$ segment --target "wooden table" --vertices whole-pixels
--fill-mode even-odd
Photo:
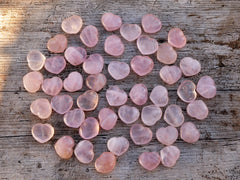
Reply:
[[[83,0],[0,0],[0,95],[1,99],[0,122],[0,180],[25,179],[69,179],[159,179],[227,179],[236,180],[240,178],[240,69],[240,0],[171,0],[167,1],[163,0]],[[107,151],[106,142],[110,137],[123,135],[130,140],[130,150],[124,155],[118,158],[115,170],[108,175],[101,175],[94,170],[94,162],[87,165],[80,164],[74,156],[68,160],[62,160],[56,155],[53,146],[57,139],[64,135],[71,135],[77,143],[81,140],[77,130],[69,129],[63,124],[62,116],[53,113],[49,121],[55,128],[55,136],[51,141],[45,144],[39,144],[31,137],[31,125],[42,121],[30,113],[29,107],[31,102],[40,97],[52,98],[41,92],[32,95],[24,90],[22,83],[22,77],[30,71],[27,65],[26,56],[29,50],[37,49],[44,53],[47,58],[51,56],[46,47],[48,39],[59,33],[63,33],[60,26],[63,19],[73,14],[81,15],[85,25],[94,25],[99,29],[100,41],[94,49],[87,49],[88,53],[101,53],[105,59],[104,72],[108,79],[108,85],[99,93],[100,97],[99,105],[95,111],[87,113],[87,116],[97,117],[97,113],[103,106],[108,106],[105,97],[105,92],[109,85],[117,84],[127,92],[136,83],[145,83],[149,91],[158,84],[164,84],[159,77],[159,70],[163,65],[158,62],[155,56],[151,56],[155,63],[153,72],[145,77],[138,77],[133,73],[123,81],[114,81],[107,72],[107,67],[110,61],[117,60],[129,63],[134,55],[139,54],[135,44],[124,41],[125,47],[124,55],[119,58],[114,58],[103,52],[104,39],[109,35],[114,33],[105,32],[100,21],[101,15],[109,11],[121,16],[124,23],[135,23],[140,24],[142,16],[147,13],[153,13],[161,19],[163,26],[159,33],[152,35],[160,43],[166,41],[168,31],[173,27],[180,27],[187,36],[188,44],[182,49],[178,51],[178,60],[186,56],[191,56],[201,61],[202,69],[200,74],[191,78],[196,84],[201,75],[210,75],[216,82],[218,91],[216,97],[205,101],[209,108],[209,115],[206,120],[198,121],[186,116],[186,104],[177,98],[176,90],[180,82],[172,86],[167,86],[170,97],[170,103],[175,103],[181,106],[184,112],[186,121],[193,121],[201,133],[200,140],[194,145],[185,143],[179,138],[176,143],[181,151],[181,156],[175,167],[167,168],[160,166],[152,172],[148,172],[139,165],[138,160],[140,153],[147,151],[160,151],[163,147],[154,137],[150,144],[142,147],[133,145],[129,135],[130,126],[126,126],[119,120],[114,130],[108,131],[101,130],[100,135],[92,140],[94,144],[96,159],[102,152]],[[76,70],[82,72],[82,67],[75,67],[68,65],[60,77],[64,79],[71,71]],[[69,45],[78,45],[83,46],[78,35],[68,36]],[[155,132],[158,127],[167,126],[162,119],[154,126],[150,128]],[[85,85],[82,91],[71,94],[74,100],[87,89]],[[45,78],[54,76],[42,69]]]

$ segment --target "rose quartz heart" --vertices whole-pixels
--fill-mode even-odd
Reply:
[[[201,100],[194,100],[194,101],[188,104],[187,107],[187,114],[192,117],[197,118],[195,119],[201,120],[205,119],[208,115],[208,108],[205,103]]]
[[[47,124],[36,123],[38,124],[35,124],[32,128],[31,132],[34,139],[40,143],[44,143],[48,141],[53,137],[54,133],[54,129],[51,125],[46,123]]]
[[[97,119],[92,117],[88,117],[83,123],[80,127],[79,132],[80,136],[84,139],[91,139],[95,137],[99,134],[99,130],[100,130],[98,121]]]
[[[97,92],[101,90],[106,84],[107,80],[105,75],[101,73],[97,73],[99,74],[89,75],[86,79],[86,84],[88,88]]]
[[[104,61],[103,57],[99,54],[91,54],[88,58],[83,64],[83,69],[86,73],[91,74],[98,74],[98,73],[102,72],[103,67],[104,63]]]
[[[141,20],[142,26],[143,28],[146,33],[155,33],[159,31],[160,31],[161,27],[162,27],[162,23],[161,23],[160,19],[159,19],[155,16],[151,14],[147,14],[142,17],[142,22]]]
[[[132,101],[137,105],[142,105],[146,103],[148,99],[148,92],[147,87],[143,84],[135,84],[130,91],[129,95]]]
[[[169,126],[165,128],[163,127],[159,128],[156,133],[156,137],[159,142],[163,144],[168,146],[171,145],[177,140],[178,136],[178,132],[176,128],[172,126]]]
[[[90,48],[96,46],[98,42],[99,38],[98,40],[98,31],[96,27],[91,25],[89,25],[85,27],[80,34],[80,38],[83,44]]]
[[[33,93],[37,92],[40,88],[40,87],[43,82],[43,75],[39,72],[30,72],[26,74],[23,78],[23,83],[24,87],[28,92]]]
[[[133,124],[130,130],[130,135],[133,142],[137,145],[145,145],[149,143],[152,139],[152,133],[151,129],[140,124]]]
[[[117,35],[111,35],[107,37],[104,44],[104,50],[107,54],[117,57],[123,54],[124,50],[124,45],[121,40]]]
[[[79,161],[80,162],[86,164],[91,163],[94,157],[93,145],[90,141],[86,140],[83,140],[81,141],[77,144],[75,148],[74,153],[76,157]]]
[[[64,114],[70,110],[73,104],[73,100],[71,96],[67,95],[56,95],[58,96],[54,96],[51,100],[51,105],[54,111],[55,111],[60,114]]]
[[[108,66],[108,71],[111,76],[116,80],[120,80],[125,78],[129,75],[130,71],[130,68],[128,64],[124,62],[114,61],[112,61]]]
[[[137,40],[137,44],[138,50],[142,53],[140,54],[146,55],[150,55],[155,53],[158,49],[158,42],[154,39],[146,35],[141,35]]]
[[[164,66],[163,66],[160,71],[159,73],[162,80],[166,83],[170,85],[174,84],[175,83],[181,78],[182,74],[180,68],[174,65],[170,66],[166,66],[168,65]]]
[[[182,109],[177,105],[169,105],[166,109],[164,115],[164,120],[170,125],[174,127],[178,127],[182,125],[184,121],[184,117],[182,111]]]
[[[56,77],[53,77],[49,79],[45,79],[42,84],[42,89],[45,93],[45,94],[49,95],[54,96],[58,94],[59,94],[62,89],[63,85],[62,80],[58,77],[54,76]]]
[[[80,30],[82,28],[83,22],[82,18],[80,16],[74,15],[72,16],[67,18],[62,21],[61,27],[64,32],[68,34],[77,34]]]
[[[141,27],[139,25],[135,24],[123,24],[120,29],[120,33],[123,38],[130,42],[131,42],[135,40],[140,36],[142,31],[141,32]]]
[[[67,159],[71,158],[71,157],[73,154],[73,148],[75,144],[73,138],[70,136],[63,136],[55,143],[54,147],[56,152],[61,159]]]
[[[98,117],[101,128],[105,130],[109,130],[113,129],[113,128],[116,124],[118,117],[114,111],[108,108],[102,108],[99,112]]]
[[[144,76],[148,74],[152,71],[154,65],[153,61],[150,57],[146,56],[135,56],[131,61],[131,67],[136,74],[140,76]]]
[[[96,159],[95,164],[95,168],[97,172],[102,173],[104,174],[109,173],[115,168],[116,162],[116,158],[112,152],[104,152]]]
[[[139,111],[136,107],[125,105],[124,105],[122,106],[118,109],[118,115],[121,120],[126,124],[130,124],[136,121],[136,119],[137,121],[140,115]]]
[[[63,84],[65,90],[69,92],[74,92],[79,90],[82,89],[83,81],[82,75],[79,72],[75,71],[73,73],[72,71],[64,81]]]
[[[174,64],[176,62],[177,58],[177,53],[171,45],[167,43],[163,43],[159,45],[157,52],[157,57],[158,61],[164,64],[170,65],[168,64]]]
[[[149,97],[150,99],[153,103],[154,104],[159,107],[163,107],[167,105],[169,100],[168,94],[168,90],[163,86],[159,85],[153,88],[151,93]]]
[[[185,142],[190,143],[195,143],[199,140],[200,136],[200,132],[199,131],[196,127],[192,122],[187,122],[183,124],[180,129],[180,134],[181,140],[182,138]]]
[[[168,36],[168,43],[172,45],[174,47],[179,48],[183,48],[186,44],[187,39],[186,38],[184,34],[181,29],[177,28],[173,28],[169,31]]]
[[[68,47],[64,53],[64,55],[67,61],[74,66],[77,66],[81,64],[85,61],[87,57],[87,53],[85,49],[81,47]]]
[[[147,170],[151,171],[158,167],[158,166],[160,163],[161,159],[159,153],[155,152],[146,152],[142,153],[139,157],[139,162],[143,168],[147,169]]]
[[[122,155],[128,150],[129,146],[129,142],[125,137],[121,136],[122,137],[113,137],[108,140],[107,144],[108,150],[117,156],[121,156]]]
[[[180,150],[175,146],[174,146],[170,145],[172,146],[167,146],[163,148],[160,152],[161,161],[163,165],[163,166],[168,167],[173,167],[176,163],[180,156]]]
[[[106,98],[110,106],[120,106],[126,103],[128,97],[126,92],[118,87],[119,86],[114,85],[116,86],[111,86],[108,90],[107,88],[106,94]]]
[[[82,109],[84,111],[90,111],[94,110],[97,106],[98,104],[99,98],[98,94],[94,91],[90,90],[85,91],[82,95],[80,95],[77,99],[77,103],[78,107]]]
[[[58,74],[62,72],[65,68],[66,66],[66,62],[64,58],[65,57],[60,56],[57,56],[53,57],[46,59],[45,66],[44,66],[47,71],[52,73],[54,74]]]
[[[65,114],[63,119],[65,124],[66,124],[66,126],[73,128],[79,128],[84,121],[85,119],[85,112],[84,114],[83,110],[76,108],[76,109],[69,111]]]
[[[50,117],[52,112],[52,108],[50,103],[49,103],[48,99],[40,98],[38,99],[37,99],[31,103],[30,109],[32,113],[33,114],[37,116],[41,119],[46,119]]]
[[[36,50],[33,50],[29,52],[27,56],[28,65],[30,69],[34,71],[38,71],[41,70],[45,63],[46,58],[40,51]]]
[[[196,88],[195,84],[192,81],[188,80],[184,80],[179,86],[177,90],[177,93],[180,99],[187,103],[193,102],[196,98],[197,97]]]
[[[66,37],[64,35],[60,34],[57,35],[52,38],[48,40],[47,45],[48,50],[53,53],[60,53],[64,52],[64,51],[67,47],[68,42]]]
[[[158,107],[154,105],[150,105],[143,107],[141,114],[141,119],[144,124],[148,126],[154,126],[152,125],[156,124],[156,122],[160,120],[162,116],[162,110]]]
[[[122,24],[122,20],[121,17],[112,13],[108,12],[108,13],[103,14],[101,20],[101,22],[104,27],[107,31],[114,31],[120,28]]]
[[[180,61],[180,68],[184,75],[188,77],[189,76],[193,76],[197,74],[201,71],[201,64],[199,63],[200,62],[190,57],[186,57],[184,58]]]
[[[203,97],[209,99],[215,97],[216,93],[216,86],[214,80],[209,76],[204,76],[202,77],[201,77],[197,84],[197,92]]]

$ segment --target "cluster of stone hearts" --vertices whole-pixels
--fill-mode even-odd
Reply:
[[[90,117],[85,118],[85,111],[92,111],[97,107],[99,98],[98,93],[106,84],[107,80],[104,74],[101,73],[104,65],[104,58],[99,54],[92,54],[87,57],[87,53],[85,49],[81,47],[67,47],[67,38],[61,34],[55,36],[48,41],[47,46],[48,50],[53,53],[64,53],[64,57],[59,55],[46,59],[41,52],[34,50],[30,52],[27,57],[29,68],[34,71],[29,73],[23,77],[24,88],[31,93],[37,92],[40,88],[48,95],[53,96],[50,103],[47,99],[41,98],[33,101],[30,108],[32,113],[42,119],[48,119],[52,113],[52,109],[59,114],[64,114],[63,120],[66,126],[73,128],[79,128],[79,135],[84,139],[77,144],[74,150],[74,141],[72,137],[68,136],[63,136],[56,142],[55,147],[56,152],[62,159],[68,159],[74,154],[81,163],[90,163],[94,158],[93,144],[89,140],[95,137],[99,134],[100,127],[105,130],[110,130],[114,128],[118,118],[126,124],[131,124],[138,120],[140,116],[140,112],[136,107],[125,105],[127,101],[128,97],[127,93],[117,86],[111,86],[106,92],[106,98],[110,106],[120,106],[118,110],[118,116],[114,111],[109,108],[104,108],[99,111],[98,118]],[[198,141],[200,134],[195,125],[191,122],[184,122],[184,116],[180,107],[174,104],[168,105],[169,98],[167,89],[163,85],[158,85],[152,89],[149,98],[153,104],[142,107],[141,118],[144,125],[140,124],[132,124],[130,131],[130,136],[133,142],[137,145],[147,145],[152,139],[153,134],[150,128],[146,126],[153,126],[160,120],[163,114],[161,108],[167,106],[163,118],[169,126],[159,128],[155,134],[159,142],[166,146],[159,153],[155,152],[144,152],[139,157],[139,162],[146,170],[154,170],[161,162],[165,167],[170,167],[174,166],[180,155],[180,151],[176,146],[172,145],[178,137],[178,132],[177,127],[180,127],[180,138],[189,143],[194,143]],[[190,57],[183,58],[180,62],[180,67],[173,65],[177,59],[177,54],[176,50],[185,46],[186,42],[186,38],[183,33],[179,28],[174,28],[169,31],[168,36],[168,43],[163,43],[159,45],[157,41],[148,35],[142,35],[142,31],[140,26],[136,24],[123,24],[120,17],[111,13],[107,13],[102,16],[102,24],[107,31],[114,31],[120,29],[120,33],[123,38],[128,41],[136,41],[138,49],[142,55],[138,55],[132,58],[130,65],[133,71],[140,76],[144,76],[148,74],[152,71],[154,64],[152,59],[145,55],[157,54],[157,60],[165,65],[160,70],[160,78],[167,84],[171,85],[177,82],[181,78],[182,73],[187,77],[195,75],[199,73],[201,69],[200,63],[196,60]],[[199,120],[205,119],[208,114],[208,109],[205,103],[201,100],[196,100],[197,93],[206,99],[213,98],[216,94],[216,87],[212,78],[208,76],[202,76],[196,86],[191,80],[184,80],[178,88],[177,94],[181,100],[187,103],[187,112],[189,116]],[[104,152],[95,160],[95,167],[98,172],[105,173],[109,173],[114,169],[116,161],[116,156],[120,156],[128,150],[129,146],[129,141],[124,137],[113,137],[108,140],[107,147],[110,152]],[[84,71],[89,75],[86,79],[86,85],[89,89],[77,98],[77,104],[78,108],[71,110],[73,103],[72,97],[68,95],[58,95],[64,86],[65,91],[72,92],[79,91],[83,85],[83,80],[82,75],[78,72],[71,72],[63,82],[59,77],[55,76],[49,79],[43,79],[43,75],[39,72],[44,66],[46,70],[53,74],[58,74],[62,72],[66,65],[66,61],[74,66],[82,65]],[[50,140],[54,134],[54,128],[49,124],[37,123],[32,128],[32,135],[39,143],[44,143]],[[123,54],[124,48],[121,38],[116,35],[110,35],[105,39],[104,49],[107,54],[114,56],[119,56]],[[127,63],[116,61],[112,61],[108,66],[108,73],[116,80],[120,80],[126,78],[130,72],[130,68]],[[130,91],[129,96],[133,103],[143,106],[148,101],[148,92],[147,87],[143,84],[135,84]],[[98,31],[96,27],[89,25],[84,28],[80,34],[80,38],[84,45],[88,47],[94,47],[98,42]],[[160,20],[155,15],[147,14],[142,17],[142,27],[145,33],[151,34],[159,31],[162,25]],[[81,30],[83,23],[81,17],[74,15],[62,21],[62,28],[65,33],[70,34],[76,34]]]

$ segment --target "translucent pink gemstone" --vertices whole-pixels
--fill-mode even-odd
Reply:
[[[180,150],[175,146],[174,146],[170,145],[172,146],[167,146],[163,148],[160,152],[161,161],[163,165],[163,166],[168,167],[173,167],[176,163],[180,156]]]
[[[67,61],[74,66],[77,66],[81,64],[85,61],[87,57],[87,53],[85,49],[81,47],[68,47],[64,53],[64,55]]]
[[[104,174],[109,173],[115,168],[116,162],[116,158],[112,152],[104,152],[96,159],[95,164],[95,168],[97,172],[102,173]]]
[[[187,122],[183,124],[180,129],[180,134],[181,140],[182,138],[185,142],[190,143],[195,143],[199,140],[200,134],[199,130],[196,127],[192,122]]]
[[[49,95],[54,96],[60,93],[61,89],[62,91],[63,84],[62,80],[58,77],[54,76],[56,77],[48,78],[50,79],[45,79],[42,84],[42,89],[45,93],[45,94]]]
[[[152,71],[154,65],[153,61],[150,57],[146,56],[138,56],[140,55],[133,57],[133,59],[131,61],[131,67],[135,73],[139,75],[140,76],[144,76],[148,74]]]
[[[97,45],[98,41],[98,31],[96,27],[91,25],[89,25],[85,27],[80,34],[80,38],[83,44],[87,46],[88,47],[93,47]]]
[[[187,103],[191,102],[195,100],[197,96],[197,94],[195,90],[196,90],[196,86],[195,85],[192,81],[188,80],[184,80],[179,86],[177,90],[177,93],[180,99]]]
[[[147,87],[143,84],[135,84],[130,91],[129,95],[132,101],[137,105],[142,105],[146,103],[148,98],[148,92]]]
[[[137,145],[144,145],[149,143],[152,139],[152,133],[151,129],[140,124],[133,124],[130,130],[130,135],[133,142]]]
[[[158,107],[154,105],[149,105],[144,107],[143,108],[141,114],[141,119],[144,124],[148,126],[153,126],[156,122],[160,120],[162,116],[162,110]]]
[[[56,56],[54,57],[53,57],[46,59],[45,65],[45,69],[49,72],[50,72],[54,74],[58,74],[64,70],[66,66],[66,62],[64,58],[65,57],[60,56]]]
[[[108,90],[107,88],[106,94],[106,98],[110,106],[120,106],[126,103],[128,97],[126,92],[118,87],[119,86],[114,85],[116,86],[111,86]]]
[[[129,146],[129,142],[125,137],[121,136],[122,137],[113,137],[108,140],[107,144],[108,150],[117,156],[121,156],[122,155],[128,150]]]
[[[157,52],[157,57],[158,61],[164,64],[170,65],[168,64],[174,64],[176,62],[177,58],[177,53],[171,45],[167,43],[163,43],[159,45]]]
[[[45,123],[45,124],[44,124],[39,123],[35,124],[32,128],[31,132],[34,139],[40,143],[44,143],[48,141],[53,137],[54,133],[54,128],[49,124]]]
[[[112,13],[109,12],[104,14],[103,15],[101,19],[102,24],[107,31],[114,31],[120,28],[122,24],[122,22],[121,17]]]
[[[91,139],[95,137],[99,134],[99,130],[100,130],[98,121],[97,119],[92,117],[88,117],[83,123],[80,127],[79,132],[80,136],[84,139]]]
[[[46,58],[40,51],[36,50],[33,50],[29,52],[27,56],[28,65],[30,69],[34,71],[38,71],[41,70],[45,63]]]
[[[99,74],[89,75],[86,79],[86,84],[88,88],[97,92],[101,90],[106,84],[107,80],[105,75],[101,73],[97,73]]]
[[[161,143],[168,146],[174,144],[178,137],[178,131],[175,127],[171,126],[167,126],[169,127],[162,127],[157,130],[156,135],[157,140]]]
[[[130,68],[128,64],[124,62],[114,61],[112,61],[108,66],[108,71],[111,76],[116,80],[120,80],[125,78],[129,75],[130,71]]]
[[[76,146],[74,150],[74,153],[77,159],[82,163],[87,164],[91,162],[92,162],[92,161],[94,157],[93,145],[90,141],[86,140],[83,140],[79,142]]]
[[[51,100],[51,105],[54,111],[55,111],[60,114],[64,114],[66,113],[72,108],[73,104],[73,100],[71,96],[67,95],[56,95],[58,96],[54,96]]]
[[[139,116],[140,116],[140,112],[139,111],[136,107],[125,105],[121,106],[118,110],[118,115],[121,120],[126,124],[130,124],[138,120]]]
[[[162,80],[166,83],[170,85],[174,84],[175,83],[181,78],[182,74],[182,73],[179,67],[175,66],[176,65],[168,66],[166,65],[162,67],[159,73]]]
[[[91,90],[88,90],[86,91],[81,95],[77,98],[77,103],[78,107],[85,111],[90,111],[94,110],[97,106],[98,105],[99,97],[97,93],[95,91]]]
[[[43,82],[43,75],[39,72],[30,72],[26,74],[23,78],[23,83],[24,87],[28,92],[33,93],[37,92],[40,88],[40,87]]]
[[[183,48],[186,44],[187,39],[186,38],[184,34],[181,29],[177,28],[173,28],[169,31],[168,36],[168,43],[172,45],[174,47],[179,48]]]
[[[174,127],[178,127],[182,125],[184,121],[184,114],[183,116],[182,109],[177,105],[169,105],[166,109],[164,115],[164,120],[170,125]]]
[[[107,37],[104,44],[104,49],[107,54],[111,55],[116,57],[122,55],[124,51],[124,45],[121,40],[117,35],[111,35]]]
[[[83,69],[86,73],[91,74],[97,74],[101,72],[102,72],[103,67],[104,63],[104,61],[103,57],[99,54],[93,54],[89,56],[87,60],[83,63]]]
[[[199,63],[200,62],[190,57],[187,57],[183,58],[180,62],[180,68],[182,72],[185,76],[193,76],[197,74],[201,71],[201,64]]]
[[[82,75],[79,72],[75,71],[73,73],[72,71],[64,81],[63,84],[65,90],[69,92],[74,92],[79,90],[82,89],[83,81]]]
[[[109,130],[113,129],[113,128],[116,124],[118,117],[114,111],[108,108],[102,108],[99,112],[98,117],[101,128],[105,130]]]
[[[196,100],[188,104],[187,109],[187,114],[192,117],[197,118],[195,119],[201,120],[205,119],[208,115],[208,108],[205,103],[201,100]]]
[[[142,153],[139,157],[139,162],[143,168],[147,169],[147,170],[151,171],[158,167],[160,163],[161,159],[159,153],[155,152],[146,152]]]
[[[151,90],[153,91],[151,92],[149,97],[150,99],[156,106],[163,107],[167,105],[169,100],[168,94],[168,90],[163,86],[159,85],[155,87]]]
[[[142,31],[141,32],[141,27],[139,25],[135,24],[123,24],[120,29],[120,33],[123,38],[130,42],[131,42],[135,40],[140,36]]]
[[[61,27],[64,32],[68,34],[77,34],[80,30],[83,24],[83,21],[81,17],[76,15],[74,15],[72,16],[67,18],[62,21]]]
[[[137,40],[137,45],[138,49],[141,53],[141,54],[145,55],[149,55],[153,54],[157,51],[158,47],[158,42],[154,39],[146,35],[141,35]]]
[[[57,35],[52,38],[48,40],[47,45],[48,50],[53,53],[63,53],[64,51],[67,47],[68,42],[66,37],[64,35],[60,34]]]
[[[202,77],[201,77],[197,84],[197,92],[203,97],[209,99],[215,97],[216,93],[216,86],[214,80],[209,76],[204,76]]]
[[[49,103],[48,99],[40,98],[38,99],[37,99],[31,103],[30,109],[32,113],[33,114],[37,116],[41,119],[45,119],[49,118],[52,112],[52,108],[50,103]]]
[[[55,144],[54,146],[55,150],[59,157],[63,159],[67,159],[71,158],[71,157],[73,154],[73,148],[75,144],[73,138],[70,136],[62,136]]]
[[[84,114],[83,110],[77,108],[73,110],[68,111],[66,114],[65,114],[63,119],[65,124],[66,124],[66,126],[73,128],[79,128],[84,121],[85,119],[85,112]]]
[[[143,29],[146,33],[155,33],[159,31],[161,29],[162,25],[161,21],[155,16],[151,14],[147,14],[143,16],[142,19],[142,23],[141,21]]]

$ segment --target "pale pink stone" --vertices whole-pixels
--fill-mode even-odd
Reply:
[[[139,25],[135,24],[123,24],[120,29],[120,33],[123,38],[130,42],[131,42],[135,40],[140,36],[142,31],[141,32],[141,27]]]
[[[90,111],[94,110],[97,106],[98,105],[99,97],[97,93],[95,91],[91,90],[88,90],[86,91],[81,95],[77,98],[77,103],[78,107],[82,109],[84,111]]]
[[[101,73],[97,73],[99,74],[89,75],[86,79],[86,84],[88,88],[97,92],[101,90],[106,84],[107,80],[105,75]]]
[[[66,125],[67,126],[73,128],[79,128],[84,121],[85,119],[85,114],[83,110],[78,108],[76,108],[76,109],[68,111],[64,116],[63,118],[64,122]]]
[[[67,95],[56,95],[58,96],[54,96],[51,100],[51,105],[53,110],[60,114],[64,114],[66,113],[72,108],[73,104],[73,100],[71,96]]]
[[[54,133],[54,127],[53,129],[52,125],[46,123],[44,124],[38,123],[34,125],[31,130],[32,135],[34,139],[40,143],[44,143],[48,141],[53,137]]]
[[[133,59],[131,61],[131,67],[135,73],[139,75],[140,76],[144,76],[148,74],[152,71],[154,65],[153,61],[150,57],[146,56],[141,56],[140,55],[133,57]]]
[[[163,107],[167,105],[169,100],[168,94],[168,90],[163,86],[159,85],[155,87],[154,87],[151,92],[149,97],[150,99],[153,103],[154,104],[159,107]]]
[[[142,19],[141,23],[142,23],[143,30],[147,33],[155,33],[159,31],[160,31],[161,27],[162,27],[162,23],[161,23],[160,19],[158,19],[155,15],[149,14],[147,14],[143,16]]]
[[[121,136],[122,137],[113,137],[108,140],[107,144],[108,150],[117,156],[121,156],[122,155],[128,150],[129,146],[129,142],[125,137]]]
[[[45,63],[46,58],[40,51],[36,50],[33,50],[29,52],[27,56],[28,65],[30,69],[34,71],[38,71],[41,70]]]
[[[137,105],[142,105],[146,103],[148,98],[148,92],[147,87],[143,84],[135,84],[130,91],[129,95],[132,101]]]
[[[87,53],[85,49],[81,47],[68,47],[64,53],[64,55],[67,61],[74,66],[77,66],[81,64],[85,61],[87,57]]]
[[[108,90],[107,88],[106,94],[106,98],[110,106],[120,106],[126,103],[128,97],[126,92],[118,87],[119,86],[114,85],[116,86],[111,86]]]
[[[116,162],[116,158],[112,152],[104,152],[96,159],[95,164],[95,168],[97,172],[102,173],[104,174],[109,173],[115,168]]]
[[[104,44],[104,51],[108,54],[116,57],[122,55],[124,51],[124,45],[121,40],[117,35],[111,35],[107,37]]]
[[[166,109],[164,115],[164,120],[170,125],[174,127],[178,127],[182,125],[184,121],[184,114],[183,116],[182,109],[177,105],[169,105]]]
[[[154,126],[152,125],[156,124],[156,122],[160,120],[162,116],[162,110],[158,107],[154,105],[150,105],[143,107],[141,114],[141,119],[144,124],[148,126]]]
[[[197,84],[197,92],[203,97],[209,99],[215,97],[216,93],[216,86],[214,80],[209,76],[204,76],[202,77],[201,77]]]
[[[174,144],[178,137],[178,131],[175,127],[171,126],[167,126],[167,127],[164,128],[164,127],[159,128],[156,133],[156,137],[159,142],[163,144],[168,146]]]
[[[196,90],[196,86],[192,81],[188,80],[184,80],[179,86],[177,90],[177,93],[180,99],[187,103],[193,102],[196,99],[197,95],[196,91],[194,90]]]
[[[73,138],[70,136],[63,136],[59,139],[58,139],[54,146],[56,152],[58,156],[62,159],[67,159],[71,158],[71,157],[73,154],[73,148],[75,144]]]
[[[116,80],[120,80],[125,78],[129,75],[130,71],[130,68],[128,64],[124,62],[114,61],[112,61],[108,66],[108,71],[111,76]]]
[[[139,162],[143,168],[147,169],[147,170],[151,171],[158,167],[160,163],[161,159],[159,153],[155,152],[146,152],[142,153],[139,157]]]
[[[157,57],[158,61],[164,64],[170,65],[168,64],[174,64],[176,62],[177,58],[177,53],[171,45],[167,43],[163,43],[159,45],[157,52]]]
[[[53,53],[63,53],[64,51],[67,47],[68,42],[66,37],[64,35],[60,34],[57,35],[52,38],[48,40],[47,45],[48,50]]]
[[[208,115],[208,108],[205,103],[201,100],[196,100],[192,102],[187,105],[187,114],[192,117],[197,118],[195,119],[201,120],[205,119]]]
[[[90,163],[90,161],[91,163],[94,157],[93,145],[90,141],[86,140],[83,140],[79,142],[76,146],[74,150],[74,153],[76,157],[79,161],[80,162],[86,164]]]
[[[118,110],[118,115],[121,120],[126,124],[130,124],[138,120],[139,116],[140,116],[140,112],[139,111],[136,107],[125,105],[121,106]]]
[[[48,99],[40,98],[38,99],[37,99],[31,103],[30,109],[32,113],[33,114],[37,116],[41,119],[46,119],[50,117],[52,112],[52,108],[50,103],[49,103]]]
[[[108,108],[102,108],[99,112],[98,116],[99,122],[100,125],[102,129],[106,130],[110,130],[113,129],[113,128],[116,124],[118,117],[114,111]]]
[[[85,27],[80,34],[80,38],[83,44],[90,48],[96,46],[98,42],[99,38],[98,40],[98,31],[96,27],[91,25],[89,25]]]
[[[50,79],[45,79],[42,84],[42,90],[43,90],[45,94],[49,95],[54,96],[60,93],[61,89],[62,91],[63,84],[62,80],[58,77],[54,76],[56,77],[48,78]]]
[[[181,140],[182,138],[185,142],[190,143],[195,143],[199,140],[200,136],[200,132],[199,131],[196,127],[192,122],[187,122],[183,124],[180,129],[180,134]]]
[[[67,18],[62,21],[61,27],[64,32],[68,34],[77,34],[80,30],[82,28],[83,22],[82,18],[80,16],[74,15],[72,16]]]
[[[103,57],[99,54],[91,54],[86,61],[84,61],[83,65],[83,69],[86,73],[91,74],[97,74],[101,72],[102,72],[103,67],[104,63],[104,61]]]
[[[79,90],[82,89],[83,81],[82,75],[79,72],[75,71],[73,72],[71,72],[68,76],[63,82],[63,86],[66,91],[70,92],[74,92]]]
[[[179,67],[178,67],[174,65],[168,66],[166,65],[162,67],[159,73],[160,76],[163,81],[168,84],[171,85],[175,83],[181,78],[182,74],[182,73]]]
[[[97,119],[92,117],[88,117],[83,123],[80,127],[79,132],[80,136],[84,139],[91,139],[95,137],[99,134],[99,130],[100,130],[98,121]]]
[[[142,53],[140,54],[146,55],[150,55],[155,53],[158,49],[158,42],[154,39],[146,35],[141,35],[137,40],[137,44],[138,50]]]
[[[65,57],[60,56],[57,56],[53,57],[46,59],[45,66],[44,66],[47,71],[52,73],[54,74],[58,74],[62,72],[65,68],[66,66],[66,62],[64,58]]]
[[[200,62],[190,57],[186,57],[181,60],[179,65],[182,72],[185,76],[193,76],[197,74],[201,71],[201,64],[199,63]]]
[[[108,12],[108,13],[103,14],[101,20],[101,22],[104,27],[107,31],[114,31],[120,28],[122,24],[122,20],[121,17],[112,13]]]
[[[133,142],[137,145],[145,145],[149,143],[152,139],[152,133],[151,129],[140,124],[133,124],[130,130],[130,136]]]
[[[25,75],[24,75],[23,79],[23,83],[24,87],[28,92],[33,93],[37,92],[40,88],[42,83],[43,83],[43,75],[39,72],[30,72]]]
[[[174,47],[179,48],[183,48],[186,44],[187,39],[186,38],[184,34],[181,29],[177,28],[173,28],[169,31],[168,36],[168,43],[172,45]]]
[[[165,147],[160,151],[161,162],[163,165],[163,166],[167,167],[171,167],[175,166],[176,163],[180,156],[180,150],[175,146],[171,146],[173,145]]]

